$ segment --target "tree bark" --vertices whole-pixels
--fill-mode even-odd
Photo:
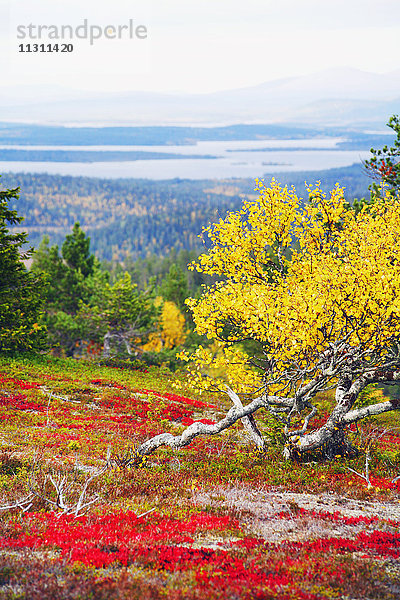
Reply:
[[[103,352],[102,354],[103,358],[108,358],[110,357],[111,349],[111,342],[112,334],[109,332],[107,332],[104,337],[103,344]]]
[[[255,421],[253,414],[249,414],[251,415],[241,418],[242,423],[250,438],[255,444],[258,448],[263,449],[265,444],[260,431],[259,430]],[[227,389],[227,393],[233,403],[239,410],[243,410],[243,405],[239,397],[233,390],[228,387]]]
[[[105,335],[103,339],[103,355],[102,353],[103,358],[109,358],[111,354],[111,341],[113,338],[117,338],[119,345],[119,349],[121,344],[123,344],[129,356],[133,355],[131,347],[129,340],[126,335],[120,332],[113,331],[108,331]]]
[[[321,448],[328,458],[332,458],[338,454],[343,455],[353,454],[358,451],[346,440],[345,430],[348,425],[365,417],[377,415],[393,410],[400,410],[400,400],[392,400],[357,409],[352,409],[359,394],[366,386],[372,383],[393,383],[400,379],[400,372],[369,370],[353,381],[348,373],[339,378],[336,390],[336,404],[325,424],[317,430],[307,433],[302,431],[288,432],[288,442],[286,450],[286,457],[298,456],[306,452]],[[213,425],[206,425],[200,422],[194,423],[184,430],[181,435],[175,436],[169,433],[160,434],[144,442],[138,449],[140,455],[150,454],[162,446],[166,445],[176,449],[187,446],[198,436],[216,435],[233,425],[240,419],[253,442],[260,448],[264,447],[264,441],[258,429],[253,416],[259,409],[264,408],[276,414],[289,414],[295,405],[295,398],[263,395],[255,399],[244,407],[238,395],[228,387],[227,392],[234,405],[227,413],[225,417]],[[314,394],[321,390],[320,377],[300,388],[297,398],[307,398],[308,392]],[[327,383],[326,389],[332,389]],[[309,406],[311,401],[307,400]]]
[[[223,419],[213,425],[207,425],[200,422],[194,423],[185,429],[181,435],[175,436],[169,433],[161,434],[150,439],[145,442],[139,447],[138,452],[141,456],[150,454],[162,446],[166,445],[176,449],[184,447],[190,444],[196,437],[206,435],[215,435],[230,427],[240,419],[248,416],[265,406],[265,397],[259,397],[254,400],[247,406],[240,408],[235,406],[231,408]]]

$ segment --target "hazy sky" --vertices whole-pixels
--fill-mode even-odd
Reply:
[[[0,0],[0,23],[1,89],[5,92],[9,85],[31,84],[111,91],[142,90],[203,92],[248,86],[277,78],[310,73],[326,68],[347,66],[380,73],[400,68],[400,0],[124,0],[64,0]],[[87,40],[73,40],[75,50],[70,54],[38,54],[18,53],[18,43],[38,41],[17,39],[17,25],[70,25],[75,28],[85,20],[91,25],[104,26],[124,25],[132,18],[135,25],[145,25],[148,29],[148,39],[101,39],[92,44]]]

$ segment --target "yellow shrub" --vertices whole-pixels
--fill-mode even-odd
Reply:
[[[162,303],[162,310],[159,322],[160,330],[151,334],[148,343],[143,346],[143,350],[148,351],[154,351],[158,352],[164,349],[171,349],[180,345],[184,342],[186,337],[185,326],[185,318],[174,302],[170,301],[164,301],[160,296],[156,300],[156,305],[160,306]]]

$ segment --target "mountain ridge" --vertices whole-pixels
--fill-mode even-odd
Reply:
[[[188,125],[254,123],[260,122],[271,123],[299,121],[303,123],[347,125],[356,123],[365,126],[375,125],[387,119],[393,111],[400,112],[400,69],[382,74],[372,73],[351,68],[333,68],[306,75],[277,79],[246,87],[203,94],[138,91],[106,92],[95,92],[58,87],[45,89],[33,86],[18,86],[4,90],[0,99],[1,121],[49,124],[111,124],[123,123],[127,125]]]

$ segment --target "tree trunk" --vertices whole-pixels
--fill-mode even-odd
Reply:
[[[103,358],[110,358],[111,352],[111,341],[113,338],[117,338],[118,348],[119,352],[122,344],[123,344],[129,356],[133,355],[132,354],[131,346],[129,340],[123,333],[116,331],[108,331],[105,335],[103,339],[103,352],[102,354]]]
[[[102,354],[103,358],[108,358],[110,357],[111,349],[111,340],[112,336],[111,332],[107,332],[104,337],[103,348],[103,352]]]
[[[133,355],[132,354],[131,346],[129,341],[127,337],[125,335],[121,335],[122,338],[125,344],[126,350],[129,356]]]

